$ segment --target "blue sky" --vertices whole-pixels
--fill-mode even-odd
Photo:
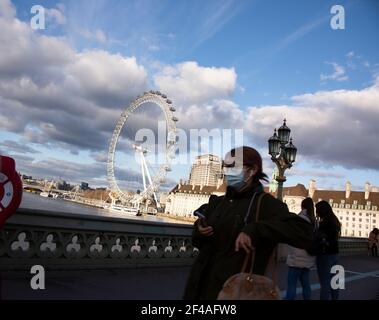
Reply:
[[[263,152],[268,174],[273,170],[264,145],[274,127],[285,117],[293,131],[294,142],[299,148],[299,160],[288,175],[288,184],[308,183],[311,178],[316,179],[320,188],[343,188],[345,181],[350,180],[355,188],[362,188],[366,180],[378,186],[379,177],[377,152],[369,152],[369,143],[378,138],[378,130],[372,129],[379,118],[379,114],[372,101],[376,98],[379,70],[379,2],[374,0],[350,1],[338,1],[345,9],[345,30],[334,30],[330,27],[331,9],[336,1],[255,1],[251,0],[207,1],[118,1],[83,0],[79,1],[41,1],[37,3],[50,10],[45,29],[21,35],[28,41],[39,43],[43,37],[60,40],[59,46],[76,57],[62,67],[62,74],[56,71],[65,58],[56,61],[51,57],[54,69],[41,64],[41,76],[37,76],[38,71],[28,70],[14,78],[5,78],[8,83],[24,77],[32,79],[39,89],[46,88],[46,83],[58,84],[57,77],[65,77],[65,85],[76,76],[83,82],[82,67],[76,68],[75,62],[88,53],[101,50],[106,53],[105,60],[115,54],[127,59],[133,56],[136,60],[132,74],[144,80],[125,96],[125,106],[140,89],[150,88],[184,93],[174,99],[184,120],[195,109],[207,116],[207,112],[214,112],[215,126],[244,128],[246,133],[245,141]],[[20,154],[0,144],[0,150],[20,158],[20,168],[33,174],[43,174],[48,161],[58,166],[59,161],[93,166],[91,170],[99,170],[102,162],[95,160],[97,154],[105,154],[107,145],[90,146],[78,143],[74,137],[62,136],[45,125],[51,122],[55,128],[69,128],[62,108],[62,117],[59,123],[33,111],[38,109],[32,101],[26,101],[16,93],[10,98],[9,91],[0,94],[4,101],[0,104],[3,114],[10,110],[6,103],[22,103],[25,108],[32,105],[31,113],[33,120],[25,121],[18,126],[0,128],[0,141],[15,141],[40,152]],[[93,129],[101,132],[104,139],[110,137],[116,118],[122,108],[120,100],[110,102],[108,110],[102,110],[109,120],[100,119]],[[17,14],[6,19],[19,19],[27,26],[31,17],[30,9],[36,2],[27,0],[15,1],[0,0],[6,8],[13,5]],[[197,99],[193,97],[196,69],[204,73],[204,87],[210,91]],[[220,99],[234,104],[229,111],[240,114],[234,122],[217,120],[217,115],[227,109],[219,104]],[[213,71],[230,78],[227,86],[222,83],[218,87],[207,82],[208,76]],[[117,89],[100,97],[86,95],[84,99],[103,108],[112,92],[122,95]],[[105,177],[79,177],[73,173],[66,178],[86,179],[102,185]],[[69,111],[80,119],[86,109],[75,104]],[[177,176],[187,177],[189,166],[177,167]],[[317,115],[327,108],[325,115],[335,116],[329,124]],[[190,79],[185,78],[187,73],[180,70],[183,64],[190,70],[195,70]],[[11,74],[9,63],[6,70],[0,68],[0,75]],[[64,71],[66,67],[75,71],[70,79]],[[49,100],[53,109],[58,96],[53,95]],[[191,128],[189,123],[179,121],[178,127]],[[31,51],[21,58],[33,62]],[[167,67],[173,68],[177,76],[167,75]],[[58,176],[58,171],[46,171],[46,175]],[[361,149],[366,143],[367,151],[363,155]],[[192,128],[201,128],[203,123],[198,126],[192,122]],[[362,125],[347,129],[358,122]],[[355,101],[362,101],[362,106],[357,106]],[[64,172],[72,170],[68,164]],[[339,112],[344,120],[339,122]],[[91,128],[90,122],[82,123]],[[194,61],[196,65],[185,65]],[[308,142],[316,143],[312,148]],[[76,90],[72,95],[78,97]],[[66,89],[67,96],[72,94]],[[130,83],[136,83],[135,77]]]

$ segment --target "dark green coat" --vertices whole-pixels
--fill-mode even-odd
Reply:
[[[268,194],[263,197],[259,217],[259,222],[255,224],[255,216],[259,195],[263,189],[260,184],[247,191],[239,194],[228,188],[225,196],[211,196],[208,204],[203,212],[207,219],[208,224],[214,228],[214,234],[209,237],[202,236],[199,232],[195,221],[192,239],[193,246],[198,248],[200,252],[193,264],[187,283],[183,299],[216,299],[225,281],[231,276],[240,272],[245,256],[245,251],[241,249],[235,253],[235,241],[241,230],[251,236],[256,251],[255,262],[253,272],[257,274],[264,274],[267,264],[275,246],[279,243],[286,243],[298,248],[308,248],[312,240],[313,230],[309,223],[295,214],[288,211],[287,205]],[[250,211],[250,219],[246,225],[244,221],[249,205],[254,193],[257,193]]]

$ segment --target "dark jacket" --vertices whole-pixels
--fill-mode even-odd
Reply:
[[[332,216],[324,219],[319,223],[319,227],[318,232],[323,235],[325,236],[326,244],[322,253],[319,253],[319,255],[326,254],[337,254],[339,253],[339,249],[338,240],[340,236],[341,227],[340,223],[335,215]]]
[[[279,243],[287,243],[294,247],[305,248],[312,242],[313,230],[309,223],[295,214],[288,211],[287,205],[268,194],[263,197],[259,217],[259,222],[255,224],[255,217],[258,201],[258,195],[254,200],[250,212],[250,218],[246,225],[244,221],[251,200],[254,194],[263,192],[263,188],[260,183],[242,193],[237,193],[228,187],[225,196],[211,196],[208,204],[203,212],[207,219],[208,224],[214,228],[214,234],[208,238],[203,236],[198,232],[197,221],[194,225],[192,240],[193,246],[198,248],[200,252],[193,264],[187,283],[183,299],[216,299],[225,281],[231,276],[240,272],[246,252],[242,249],[235,253],[235,241],[241,230],[251,236],[256,251],[255,262],[253,272],[257,274],[264,274],[267,264],[275,246]]]

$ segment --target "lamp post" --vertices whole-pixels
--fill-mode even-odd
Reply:
[[[293,145],[292,140],[290,137],[291,130],[287,127],[285,118],[283,124],[278,130],[274,129],[274,135],[268,140],[269,152],[271,156],[271,160],[277,165],[278,171],[278,175],[275,179],[278,181],[278,185],[277,198],[282,201],[283,199],[283,184],[286,180],[284,173],[286,169],[291,168],[296,158],[297,148]]]

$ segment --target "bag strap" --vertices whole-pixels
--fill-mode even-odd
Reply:
[[[256,211],[255,222],[258,222],[262,198],[264,197],[266,193],[264,192],[263,192],[259,195],[258,200],[257,209]],[[249,204],[248,210],[245,216],[245,220],[244,218],[245,223],[250,215],[250,211],[255,198],[257,193],[254,193],[254,194]],[[246,254],[241,271],[242,272],[246,272],[247,266],[250,259],[250,254]],[[254,264],[255,256],[255,249],[253,249],[253,253],[251,256],[251,269],[249,273],[252,273],[253,268]]]
[[[248,218],[250,217],[251,209],[253,203],[255,199],[257,193],[255,192],[251,200],[250,201],[248,209],[245,215],[244,222],[246,225],[248,222]],[[262,197],[263,195],[265,193],[262,193],[262,196],[259,197]],[[259,202],[259,199],[258,200]],[[259,206],[259,203],[258,204]],[[259,215],[259,212],[258,213]]]
[[[272,279],[273,281],[273,287],[276,288],[277,284],[277,262],[278,246],[276,246],[274,250],[274,251],[270,257],[270,259],[266,268],[266,272],[269,267],[273,265],[272,269],[273,269]],[[253,248],[251,252],[251,253],[246,254],[246,255],[242,268],[241,272],[246,272],[247,265],[249,260],[251,259],[251,265],[249,273],[251,277],[253,273],[253,269],[255,261],[255,248]],[[259,222],[259,216],[261,208],[261,204],[263,197],[267,194],[264,192],[259,195],[258,200],[257,208],[255,218],[255,222]],[[247,217],[249,213],[256,194],[255,193],[249,205],[248,214],[246,215]]]

